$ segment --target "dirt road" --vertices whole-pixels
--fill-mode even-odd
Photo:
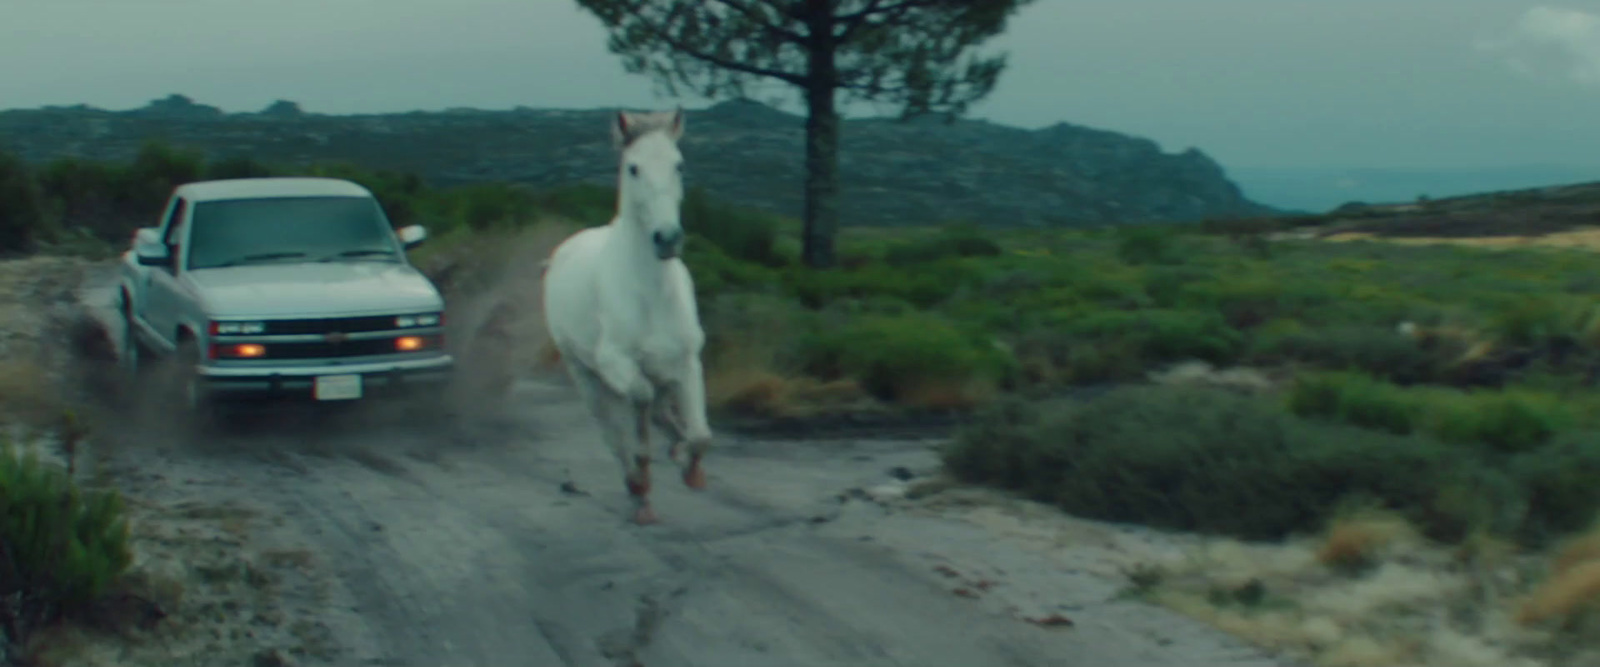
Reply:
[[[641,528],[626,521],[628,505],[614,461],[570,389],[557,378],[520,381],[503,419],[465,429],[423,428],[378,414],[354,414],[320,419],[291,411],[246,424],[236,434],[197,446],[176,446],[158,439],[123,438],[110,454],[118,477],[131,495],[168,506],[248,508],[254,540],[301,552],[320,582],[278,592],[317,621],[295,631],[316,648],[297,657],[302,664],[429,666],[586,665],[730,667],[851,665],[1264,667],[1288,664],[1169,611],[1118,598],[1130,543],[1156,549],[1163,538],[1135,528],[1031,529],[1021,520],[983,521],[982,502],[903,498],[906,487],[938,469],[931,441],[762,441],[721,434],[709,461],[710,489],[699,494],[683,487],[662,454],[654,491],[661,524]]]
[[[162,479],[129,490],[139,494],[237,503],[278,521],[278,539],[305,545],[333,583],[323,621],[338,647],[324,656],[331,664],[743,666],[902,665],[1264,666],[1278,664],[1186,619],[1139,603],[1112,599],[1123,582],[1110,572],[1066,568],[1060,555],[896,497],[907,473],[926,474],[937,467],[929,443],[900,441],[776,442],[723,438],[710,468],[712,487],[700,495],[683,488],[663,465],[656,490],[663,524],[642,528],[625,522],[627,503],[612,461],[566,386],[536,382],[524,384],[515,398],[522,412],[513,423],[471,438],[380,424],[326,423],[322,434],[304,426],[234,437],[205,449],[132,452],[140,469],[162,471]],[[1087,543],[1079,561],[1111,558]],[[1027,622],[1053,616],[1072,620],[1071,627]]]

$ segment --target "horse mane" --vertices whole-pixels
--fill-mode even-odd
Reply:
[[[619,150],[625,149],[638,139],[653,132],[671,133],[677,111],[636,113],[619,111],[621,122],[612,124],[613,145]]]

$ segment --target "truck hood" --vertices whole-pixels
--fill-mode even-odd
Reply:
[[[358,316],[442,310],[444,302],[433,284],[415,268],[405,264],[374,262],[333,262],[329,263],[277,263],[196,270],[186,274],[206,309],[213,316],[259,318]]]

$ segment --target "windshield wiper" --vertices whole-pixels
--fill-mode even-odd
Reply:
[[[216,264],[213,268],[227,267],[273,260],[303,257],[307,254],[303,252],[275,252],[273,253],[262,253],[242,256],[222,263]]]
[[[343,251],[332,255],[321,258],[319,262],[330,262],[348,258],[384,256],[385,257],[393,257],[395,253],[391,250],[383,249],[357,249]]]

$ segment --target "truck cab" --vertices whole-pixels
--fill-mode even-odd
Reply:
[[[137,385],[156,382],[155,390],[191,410],[208,409],[226,401],[280,398],[314,401],[356,401],[381,394],[426,392],[449,381],[455,362],[444,346],[444,302],[437,288],[409,260],[405,252],[426,240],[426,229],[416,225],[395,230],[372,192],[355,183],[339,179],[272,177],[193,182],[176,187],[157,226],[138,229],[121,261],[117,297],[124,325],[121,361]],[[140,372],[146,366],[165,368],[163,373]]]

